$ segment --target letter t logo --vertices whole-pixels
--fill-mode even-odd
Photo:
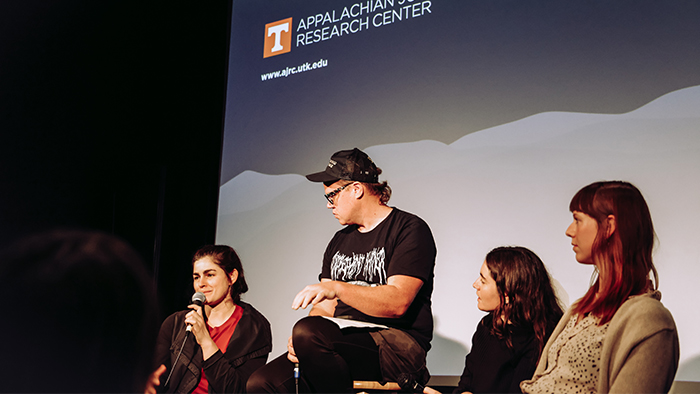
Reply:
[[[263,59],[265,58],[290,52],[291,50],[292,28],[292,17],[275,22],[269,23],[265,25],[265,33]]]

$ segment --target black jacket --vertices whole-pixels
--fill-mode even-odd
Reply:
[[[189,310],[176,312],[168,317],[162,324],[156,345],[155,368],[162,364],[169,368],[161,377],[159,392],[191,393],[198,385],[203,367],[209,383],[209,393],[244,393],[247,380],[254,371],[266,364],[268,355],[272,348],[272,339],[270,325],[267,319],[251,305],[240,301],[238,305],[243,308],[243,314],[233,333],[225,353],[218,351],[207,360],[203,361],[202,351],[193,334],[189,335],[175,367],[167,387],[164,387],[165,381],[180,350],[186,335],[184,319]]]

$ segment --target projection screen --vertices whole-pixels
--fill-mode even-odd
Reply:
[[[284,352],[293,324],[309,312],[291,310],[292,297],[305,285],[318,281],[324,247],[340,226],[327,209],[321,186],[307,181],[303,175],[324,169],[332,152],[355,147],[365,150],[384,171],[382,177],[395,191],[389,204],[421,216],[431,227],[438,247],[433,300],[435,331],[428,359],[432,375],[460,375],[476,324],[485,315],[477,309],[473,286],[486,252],[499,245],[522,245],[535,251],[547,265],[566,307],[585,294],[593,270],[576,262],[565,230],[572,218],[567,205],[578,188],[598,180],[627,180],[638,186],[648,200],[659,241],[654,255],[664,304],[673,314],[680,333],[681,361],[676,379],[700,381],[700,318],[694,295],[700,280],[700,91],[700,1],[624,1],[342,0],[233,0],[217,241],[234,247],[241,256],[251,290],[243,297],[267,316],[273,327],[275,357]]]

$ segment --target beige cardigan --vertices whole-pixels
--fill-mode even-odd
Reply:
[[[618,309],[610,323],[601,351],[600,374],[597,387],[597,393],[667,393],[672,385],[679,362],[679,344],[677,330],[672,315],[660,302],[661,292],[656,291],[642,295],[631,297]],[[565,327],[571,316],[571,308],[569,308],[558,324],[543,350],[532,380],[525,382],[532,382],[546,370],[548,350],[553,342]]]

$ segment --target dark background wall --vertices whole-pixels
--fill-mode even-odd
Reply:
[[[102,230],[123,237],[139,251],[156,279],[163,313],[183,308],[192,293],[189,263],[193,252],[201,245],[214,242],[227,57],[229,2],[168,2],[157,5],[123,1],[93,1],[11,0],[0,3],[0,244],[5,244],[22,235],[49,228],[69,226]]]

